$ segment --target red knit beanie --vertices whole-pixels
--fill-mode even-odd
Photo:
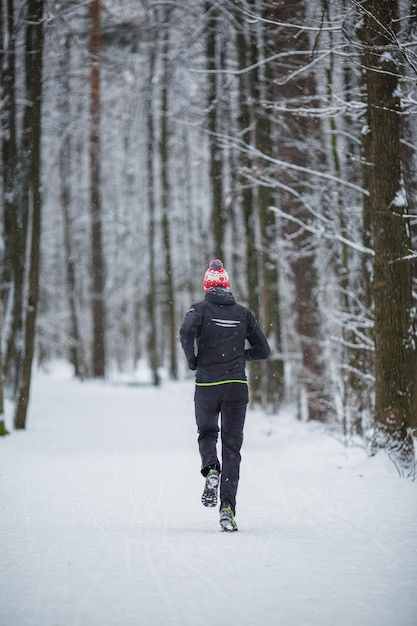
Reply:
[[[204,278],[204,291],[206,292],[213,287],[217,287],[230,288],[230,282],[228,274],[226,270],[224,269],[222,261],[218,259],[211,260],[211,262],[209,267],[205,273]]]

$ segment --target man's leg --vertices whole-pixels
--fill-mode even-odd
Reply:
[[[246,384],[240,383],[228,383],[224,386],[224,393],[221,408],[221,429],[222,451],[222,469],[220,489],[221,504],[228,503],[234,512],[236,508],[236,495],[238,487],[241,456],[240,452],[243,441],[243,434],[248,398],[248,389]]]
[[[220,472],[220,465],[217,454],[217,445],[219,430],[218,423],[220,407],[219,396],[219,390],[217,386],[202,387],[196,386],[194,399],[195,403],[195,415],[198,433],[198,442],[201,459],[201,472],[203,476],[207,476],[210,468],[215,468]]]

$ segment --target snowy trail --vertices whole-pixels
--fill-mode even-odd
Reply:
[[[97,383],[79,383],[62,376],[37,375],[27,430],[0,441],[0,626],[227,626],[234,622],[240,626],[335,626],[417,626],[417,484],[397,478],[395,469],[383,456],[368,460],[360,449],[346,449],[315,425],[296,423],[286,415],[272,420],[252,411],[248,414],[237,511],[239,533],[221,534],[216,510],[206,509],[199,504],[202,487],[193,416],[193,382],[167,383],[159,391],[149,387],[131,387]]]

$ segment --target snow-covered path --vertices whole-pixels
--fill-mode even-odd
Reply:
[[[199,502],[202,488],[193,416],[193,382],[165,383],[161,389],[72,381],[68,376],[36,376],[27,432],[15,432],[0,442],[0,626],[258,626],[417,626],[417,484],[398,478],[394,466],[382,456],[368,460],[360,449],[346,449],[316,425],[298,423],[283,415],[273,421],[256,412],[248,412],[237,512],[238,533],[221,534],[216,510],[205,509]]]

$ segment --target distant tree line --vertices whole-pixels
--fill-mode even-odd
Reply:
[[[188,304],[202,297],[202,276],[211,258],[221,257],[228,269],[235,294],[255,312],[272,346],[271,358],[250,368],[251,401],[274,413],[287,402],[296,405],[298,418],[323,421],[349,441],[358,437],[374,451],[384,447],[403,474],[411,474],[415,465],[414,437],[417,429],[417,190],[416,147],[417,3],[413,0],[202,0],[159,3],[155,0],[0,0],[0,29],[2,41],[0,112],[2,245],[0,249],[2,351],[0,377],[15,406],[14,427],[26,426],[33,362],[69,361],[77,377],[108,377],[115,371],[134,371],[139,363],[147,363],[154,385],[160,385],[162,372],[174,379],[188,375],[179,349],[178,329]],[[0,384],[0,417],[3,410],[3,388]]]

